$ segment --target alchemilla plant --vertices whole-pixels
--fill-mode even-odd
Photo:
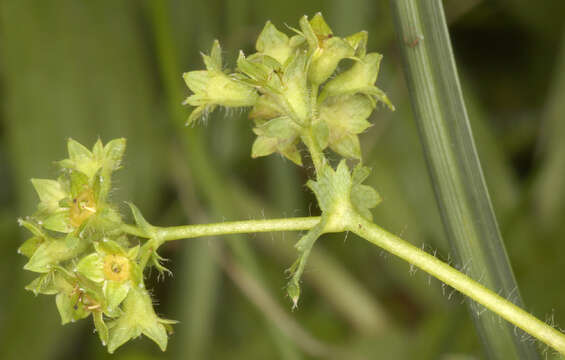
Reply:
[[[375,86],[382,56],[377,53],[367,53],[367,33],[363,31],[346,37],[336,37],[319,13],[311,19],[302,18],[291,36],[280,31],[268,21],[256,42],[256,53],[247,55],[240,51],[235,72],[229,73],[224,69],[219,42],[215,40],[209,55],[203,55],[206,70],[186,72],[183,77],[192,94],[184,102],[194,108],[188,119],[189,125],[217,108],[251,108],[249,116],[254,123],[256,137],[251,152],[253,158],[278,153],[301,167],[306,162],[313,164],[314,177],[306,184],[316,197],[322,215],[314,217],[240,221],[170,227],[156,227],[146,221],[137,207],[130,205],[135,224],[127,224],[107,197],[112,185],[112,175],[120,166],[126,143],[124,139],[112,140],[104,146],[99,139],[91,151],[72,139],[68,141],[69,158],[58,162],[62,172],[57,180],[31,179],[40,200],[36,214],[20,220],[20,224],[33,234],[20,248],[19,252],[29,259],[23,268],[39,275],[25,288],[36,294],[53,295],[63,324],[91,316],[101,341],[111,353],[130,339],[145,335],[165,350],[174,321],[161,318],[156,313],[151,295],[145,283],[149,268],[156,268],[160,274],[169,271],[162,266],[157,250],[167,241],[213,235],[276,231],[308,230],[295,245],[298,252],[297,261],[288,268],[291,276],[286,290],[295,308],[299,302],[301,277],[314,244],[323,234],[349,231],[417,266],[561,352],[565,354],[565,336],[500,296],[429,254],[375,225],[370,210],[382,201],[380,195],[364,182],[371,172],[363,163],[358,136],[370,127],[369,116],[381,104],[394,111],[393,106],[383,91]],[[332,165],[325,156],[329,150],[342,159]],[[349,68],[338,71],[338,65],[350,62]]]

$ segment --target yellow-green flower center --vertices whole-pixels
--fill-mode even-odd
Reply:
[[[96,212],[96,204],[94,198],[94,193],[91,189],[87,189],[73,199],[73,203],[70,209],[70,222],[73,227],[78,227],[86,220]]]
[[[130,263],[129,259],[123,256],[111,254],[112,255],[107,255],[104,259],[104,275],[105,279],[109,280],[118,281],[123,281],[127,280],[130,276]]]

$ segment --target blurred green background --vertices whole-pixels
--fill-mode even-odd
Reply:
[[[61,327],[53,297],[35,296],[22,288],[34,277],[21,269],[26,259],[15,252],[27,235],[17,227],[16,218],[33,213],[37,199],[28,178],[57,176],[53,161],[66,157],[65,141],[69,136],[89,146],[99,137],[105,142],[116,137],[128,138],[125,166],[119,173],[113,198],[117,203],[132,200],[156,226],[266,217],[303,216],[319,212],[304,185],[310,172],[276,156],[251,161],[249,156],[253,135],[245,112],[216,111],[202,127],[186,128],[182,125],[191,110],[180,105],[187,92],[182,81],[181,72],[203,68],[199,52],[208,51],[214,38],[221,40],[226,66],[233,66],[239,48],[249,54],[266,19],[281,29],[296,25],[300,16],[321,11],[338,36],[366,29],[370,34],[368,49],[385,55],[378,83],[397,107],[396,113],[381,108],[371,117],[375,125],[361,138],[366,163],[374,169],[369,181],[385,198],[374,213],[376,223],[447,261],[451,260],[411,112],[388,0],[315,1],[197,0],[148,1],[0,0],[0,314],[0,359],[310,359],[314,358],[451,359],[478,359],[483,357],[463,297],[352,235],[325,236],[317,245],[307,270],[299,309],[292,311],[285,295],[285,270],[295,257],[292,245],[299,234],[273,234],[180,241],[167,245],[163,252],[175,277],[151,281],[158,313],[180,321],[165,354],[146,339],[132,341],[110,357],[99,343],[90,320]],[[565,327],[565,140],[565,32],[565,2],[513,0],[475,1],[444,2],[458,67],[483,169],[513,267],[527,308],[541,319]]]

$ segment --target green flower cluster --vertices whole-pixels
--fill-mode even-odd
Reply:
[[[157,343],[162,350],[166,349],[168,337],[173,321],[161,319],[155,314],[150,296],[144,285],[143,271],[150,259],[159,259],[152,246],[140,246],[139,242],[129,238],[122,230],[123,221],[116,208],[107,202],[112,173],[119,168],[126,145],[125,139],[112,140],[104,146],[99,139],[91,150],[69,138],[68,145],[69,158],[60,161],[61,175],[57,180],[41,179],[32,179],[32,183],[39,197],[40,202],[34,215],[18,221],[33,234],[17,251],[29,259],[23,268],[40,275],[25,288],[36,294],[55,295],[56,303],[63,324],[92,316],[99,337],[110,353],[130,339],[143,334]]]
[[[277,152],[299,165],[302,161],[297,145],[307,133],[312,134],[321,150],[329,148],[344,157],[354,159],[362,159],[358,136],[371,125],[367,120],[379,101],[394,109],[383,91],[375,86],[382,56],[377,53],[366,53],[367,32],[363,31],[344,38],[335,36],[319,12],[310,21],[305,15],[299,22],[300,29],[292,29],[296,34],[290,37],[276,29],[272,23],[267,22],[256,43],[257,52],[247,56],[241,51],[237,60],[236,72],[229,74],[223,71],[220,46],[215,40],[210,55],[203,55],[206,71],[192,71],[184,74],[185,83],[193,93],[186,99],[185,103],[196,107],[188,118],[189,124],[218,107],[253,107],[249,116],[255,123],[254,131],[257,136],[252,148],[252,157],[266,156]],[[349,59],[354,63],[351,67],[333,77],[341,60]]]

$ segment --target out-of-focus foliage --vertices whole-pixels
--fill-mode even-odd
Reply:
[[[63,158],[65,140],[71,137],[83,143],[128,137],[127,169],[116,175],[117,191],[109,194],[113,201],[133,200],[156,225],[309,214],[313,199],[303,186],[310,172],[277,157],[249,159],[253,135],[247,113],[217,113],[204,129],[181,127],[189,112],[180,105],[185,94],[181,72],[200,68],[199,51],[206,50],[214,37],[222,41],[226,63],[235,64],[238,48],[251,51],[266,19],[280,28],[304,15],[321,11],[336,33],[345,34],[366,30],[371,34],[367,47],[384,55],[377,85],[387,90],[397,112],[378,111],[370,121],[375,124],[360,136],[366,163],[374,169],[366,181],[377,189],[384,201],[373,213],[374,221],[446,260],[450,259],[410,110],[387,1],[255,1],[245,0],[183,1],[62,1],[4,0],[0,3],[0,232],[0,352],[2,359],[91,359],[108,358],[88,324],[61,325],[50,300],[22,290],[33,277],[20,270],[26,261],[15,253],[27,235],[17,227],[16,218],[32,212],[37,201],[27,178],[56,178],[57,171],[51,160]],[[481,358],[481,352],[462,299],[432,279],[351,236],[325,236],[317,243],[320,251],[305,270],[301,306],[292,313],[284,296],[282,271],[295,255],[290,250],[299,234],[280,234],[244,237],[235,241],[218,239],[173,243],[164,248],[177,277],[173,280],[149,280],[148,286],[161,300],[156,314],[170,314],[181,321],[164,354],[145,340],[136,341],[113,355],[121,359],[296,359],[383,355],[396,359]],[[445,2],[455,53],[481,161],[502,231],[525,303],[534,314],[563,327],[565,323],[565,289],[562,273],[565,249],[565,178],[564,174],[565,34],[563,30],[565,3],[554,1],[488,1]]]

